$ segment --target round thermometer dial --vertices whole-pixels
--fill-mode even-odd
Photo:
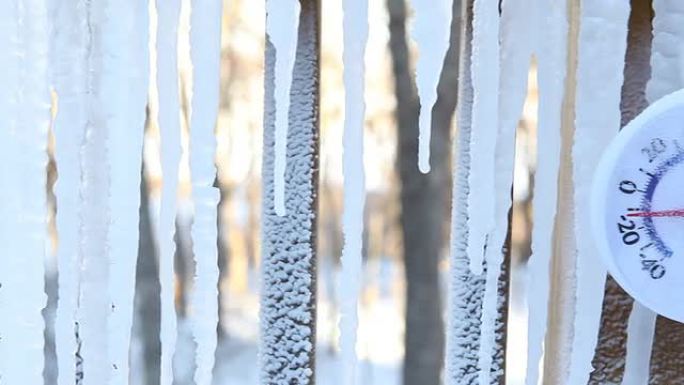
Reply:
[[[669,95],[650,106],[621,131],[607,149],[599,165],[594,180],[592,200],[592,215],[597,244],[610,273],[627,292],[637,300],[657,313],[678,321],[684,321],[684,90]]]

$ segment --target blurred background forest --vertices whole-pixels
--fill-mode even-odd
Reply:
[[[414,79],[417,51],[409,35],[412,13],[403,0],[369,1],[370,32],[366,57],[366,97],[365,162],[367,196],[365,217],[363,289],[359,305],[358,352],[362,384],[402,384],[436,384],[440,381],[444,344],[444,310],[449,232],[454,111],[457,101],[461,1],[454,0],[451,43],[439,85],[439,97],[433,111],[432,172],[426,176],[417,170],[418,103]],[[263,1],[225,0],[223,17],[220,112],[217,127],[217,184],[222,194],[219,208],[220,306],[219,344],[216,355],[215,384],[258,384],[257,352],[259,299],[261,180],[265,15]],[[337,371],[338,273],[343,240],[341,229],[342,208],[342,137],[344,110],[341,2],[322,1],[320,182],[318,215],[318,314],[317,383],[334,385],[341,377],[333,375]],[[159,287],[152,212],[158,204],[161,186],[158,127],[155,118],[157,105],[149,104],[142,199],[132,359],[132,384],[159,384]],[[524,318],[523,287],[524,262],[529,254],[530,195],[535,165],[536,89],[533,65],[525,111],[517,136],[512,245],[512,298],[509,316],[509,384],[523,377],[525,363],[516,361],[525,356],[526,327]],[[179,80],[182,106],[183,156],[181,160],[175,267],[177,276],[176,308],[179,321],[179,336],[174,363],[177,384],[191,384],[193,343],[187,322],[188,298],[193,272],[189,227],[192,220],[188,158],[189,54],[189,1],[183,0],[179,45]],[[48,260],[50,302],[45,317],[53,317],[56,303],[56,261]],[[55,384],[54,339],[48,329],[46,383]]]

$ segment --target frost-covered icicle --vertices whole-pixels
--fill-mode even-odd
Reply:
[[[287,207],[287,215],[278,217],[273,208],[274,182],[275,176],[273,172],[275,132],[274,88],[275,84],[275,49],[267,39],[265,63],[265,100],[262,174],[263,178],[262,219],[262,280],[260,362],[261,382],[275,385],[300,384],[305,385],[313,383],[315,343],[315,259],[314,232],[316,219],[315,208],[318,124],[317,119],[319,54],[318,49],[318,24],[319,10],[317,1],[302,1],[299,38],[292,95],[290,127],[287,140],[291,143],[287,155],[285,203]]]
[[[622,382],[622,385],[639,385],[648,384],[650,372],[650,361],[656,321],[656,314],[652,311],[634,300],[632,311],[629,316],[627,332],[627,343],[625,361],[625,369]]]
[[[526,375],[526,385],[538,385],[539,369],[546,332],[548,316],[548,304],[550,292],[550,265],[553,243],[553,232],[557,203],[561,145],[561,113],[564,96],[564,85],[566,73],[567,40],[568,28],[566,0],[550,2],[541,0],[532,4],[537,7],[535,24],[535,51],[538,65],[537,72],[539,95],[537,139],[537,156],[534,192],[534,210],[532,242],[532,254],[528,263],[528,321],[528,359]]]
[[[194,222],[192,226],[193,252],[195,259],[195,275],[192,298],[192,332],[197,345],[195,384],[210,384],[217,341],[216,327],[218,320],[218,280],[219,274],[217,258],[217,206],[219,199],[219,191],[213,186],[216,175],[215,159],[216,147],[215,129],[219,105],[219,83],[220,69],[222,4],[222,0],[193,0],[191,4],[190,37],[193,82],[191,107],[190,138],[190,162],[192,181],[192,195],[194,203]]]
[[[578,48],[575,133],[572,152],[573,166],[575,224],[574,229],[577,243],[576,280],[576,304],[571,359],[568,380],[570,384],[587,383],[592,368],[591,364],[597,341],[606,275],[605,269],[596,263],[597,249],[591,232],[590,215],[590,190],[595,167],[605,147],[617,133],[621,123],[620,104],[627,36],[627,29],[630,6],[628,2],[623,0],[595,1],[583,0],[581,7],[580,26]]]
[[[416,81],[420,102],[418,164],[421,172],[426,173],[430,171],[430,148],[432,113],[432,109],[437,97],[437,88],[445,55],[449,46],[449,35],[452,12],[452,0],[411,0],[415,13],[415,19],[412,31],[412,36],[418,47],[419,52],[416,69]]]
[[[0,311],[3,315],[0,324],[0,382],[4,384],[39,384],[43,382],[43,341],[44,323],[41,311],[47,302],[44,290],[44,256],[46,245],[46,194],[47,134],[50,121],[50,101],[48,85],[48,24],[46,2],[39,0],[22,0],[3,4],[3,10],[0,15],[0,57],[3,67],[0,76],[0,123],[1,159],[0,180],[2,184],[0,220],[0,241],[2,245],[2,256],[0,260]]]
[[[87,121],[86,108],[87,51],[88,35],[86,20],[87,15],[84,2],[67,2],[60,0],[51,0],[51,23],[51,84],[58,97],[58,112],[53,123],[53,129],[55,140],[55,156],[58,177],[54,188],[58,210],[56,214],[56,223],[59,240],[57,258],[59,275],[58,292],[59,299],[55,321],[55,337],[59,385],[74,385],[76,363],[75,356],[77,348],[74,330],[78,293],[79,268],[78,261],[80,219],[79,214],[80,148],[84,135]]]
[[[651,103],[668,94],[681,88],[684,83],[684,3],[676,0],[653,0],[653,7],[655,14],[653,21],[653,33],[651,63],[651,78],[647,86],[646,92],[647,100]]]
[[[86,20],[88,31],[87,43],[86,112],[87,116],[85,136],[80,149],[80,164],[81,170],[79,215],[81,223],[79,253],[80,265],[79,296],[76,319],[78,332],[77,342],[80,346],[77,355],[83,359],[78,364],[77,377],[83,376],[83,384],[88,385],[102,384],[103,380],[108,378],[110,371],[108,352],[108,328],[107,324],[110,307],[108,292],[109,259],[108,228],[110,221],[109,199],[110,195],[110,170],[108,162],[108,135],[104,110],[107,96],[103,92],[101,79],[104,75],[103,64],[105,55],[101,32],[108,16],[106,4],[102,2],[86,2]]]
[[[108,135],[107,153],[109,160],[111,190],[108,201],[111,223],[108,230],[109,263],[109,296],[107,330],[108,341],[109,385],[126,385],[129,381],[129,351],[131,336],[135,282],[139,235],[138,231],[143,138],[146,114],[149,75],[148,42],[148,5],[145,1],[129,0],[125,1],[111,1],[107,3],[107,16],[102,26],[102,37],[103,51],[107,59],[102,61],[101,89],[106,98],[100,108],[105,116],[104,126]],[[99,383],[104,383],[105,378],[98,378]]]
[[[368,0],[344,0],[343,7],[344,48],[343,52],[345,95],[345,124],[343,141],[344,205],[343,221],[344,243],[341,261],[342,271],[340,282],[341,306],[340,331],[343,384],[352,385],[357,383],[356,370],[357,365],[356,346],[358,317],[357,310],[362,274],[362,238],[364,225],[365,186],[363,141],[365,108],[364,93],[364,65],[365,49],[368,36]]]
[[[488,385],[497,382],[492,377],[498,378],[498,373],[493,374],[491,370],[496,351],[497,331],[497,320],[500,315],[499,281],[505,251],[503,249],[509,224],[509,211],[512,205],[511,194],[515,148],[515,132],[520,119],[527,91],[527,81],[532,52],[531,41],[532,37],[529,20],[526,16],[531,13],[527,2],[519,0],[505,0],[503,4],[500,29],[500,68],[504,71],[500,77],[498,106],[499,110],[498,131],[492,142],[495,147],[495,188],[493,192],[495,201],[494,227],[489,237],[485,254],[486,275],[485,288],[482,303],[480,349],[478,361],[479,367],[479,384]]]
[[[470,192],[468,199],[468,225],[469,231],[467,248],[471,272],[478,275],[482,273],[485,249],[488,245],[488,239],[495,226],[495,198],[496,148],[498,128],[499,94],[499,5],[498,1],[474,0],[473,33],[473,44],[471,72],[474,95],[472,114],[472,128],[470,149],[471,163],[468,181]]]
[[[300,0],[266,0],[266,34],[275,48],[276,53],[275,84],[275,106],[276,110],[275,123],[275,162],[274,166],[275,184],[274,200],[275,212],[280,216],[285,215],[285,177],[288,130],[288,120],[290,105],[290,94],[294,65],[300,9]]]
[[[177,204],[178,170],[181,155],[179,106],[177,42],[181,0],[156,0],[158,18],[157,31],[157,86],[159,98],[158,109],[158,118],[161,140],[162,192],[157,231],[157,240],[159,247],[159,262],[161,309],[160,339],[161,345],[161,385],[170,385],[173,379],[172,360],[177,338],[177,322],[174,301],[174,264],[175,244],[174,239]]]
[[[455,151],[453,173],[453,185],[451,223],[451,249],[446,350],[445,381],[446,385],[475,384],[478,379],[478,372],[472,369],[478,367],[479,349],[481,302],[484,285],[484,277],[473,275],[469,268],[467,249],[468,228],[467,223],[468,197],[469,190],[468,177],[470,170],[471,152],[470,145],[473,93],[470,72],[472,45],[472,1],[463,1],[463,34],[461,40],[461,48],[462,54],[460,58],[458,104],[456,112],[458,133],[454,140]]]

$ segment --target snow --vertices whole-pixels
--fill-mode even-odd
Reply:
[[[519,0],[508,0],[503,3],[500,30],[500,68],[505,68],[505,76],[500,77],[498,105],[499,109],[498,132],[493,140],[495,144],[495,220],[493,230],[490,234],[485,254],[486,269],[486,280],[483,297],[481,321],[481,337],[478,364],[480,369],[479,381],[482,385],[497,382],[492,377],[491,367],[496,353],[497,326],[496,321],[499,316],[499,279],[505,251],[503,250],[509,223],[509,211],[512,205],[511,190],[513,183],[513,174],[515,147],[515,134],[521,115],[527,92],[527,82],[532,50],[531,41],[533,37],[529,21],[526,17],[530,12],[526,2]]]
[[[568,377],[569,383],[587,383],[592,368],[591,364],[598,336],[606,273],[604,268],[596,263],[597,248],[594,243],[589,216],[581,214],[590,212],[590,190],[595,167],[604,149],[618,131],[621,119],[620,104],[627,36],[627,25],[630,9],[629,3],[621,0],[612,0],[583,5],[581,8],[577,73],[575,142],[572,150],[573,162],[574,201],[575,223],[574,229],[577,242],[576,289],[576,304],[571,359]]]
[[[0,124],[0,152],[4,166],[0,171],[0,181],[3,187],[0,197],[3,203],[0,213],[0,241],[4,247],[0,262],[0,307],[5,315],[0,322],[0,381],[7,384],[38,384],[42,382],[44,321],[41,312],[46,302],[44,287],[44,255],[46,248],[46,192],[47,134],[50,121],[50,104],[48,78],[48,24],[46,4],[42,1],[26,0],[6,4],[0,18],[0,44],[3,69],[0,79],[1,114],[3,118]]]
[[[488,245],[488,239],[495,226],[496,154],[499,102],[499,5],[497,1],[475,0],[473,7],[473,42],[471,72],[474,95],[472,111],[472,129],[470,149],[471,160],[468,181],[470,192],[468,196],[468,223],[469,231],[467,248],[471,272],[477,275],[482,274],[485,249]]]
[[[293,383],[306,385],[313,382],[313,365],[315,326],[315,272],[314,244],[316,191],[314,181],[317,158],[316,153],[317,149],[318,45],[318,10],[315,2],[304,2],[302,13],[292,92],[292,107],[288,136],[285,200],[288,215],[280,216],[274,211],[272,199],[275,193],[274,182],[277,177],[274,173],[275,151],[273,146],[276,138],[274,94],[276,71],[275,47],[267,39],[266,54],[264,129],[264,150],[262,168],[263,193],[262,199],[262,278],[260,364],[262,383],[285,385]]]
[[[526,385],[537,385],[539,381],[539,372],[548,322],[548,307],[550,292],[550,265],[553,247],[553,232],[556,214],[561,146],[561,118],[566,70],[567,41],[568,27],[566,1],[550,2],[539,1],[535,6],[539,7],[536,14],[535,53],[538,65],[537,72],[539,95],[537,139],[537,156],[533,204],[534,208],[532,242],[532,253],[528,263],[529,287],[534,289],[528,291],[528,362],[526,376]]]
[[[365,68],[364,61],[366,44],[368,39],[368,0],[344,0],[343,8],[344,48],[343,52],[345,99],[345,124],[343,138],[344,206],[343,221],[344,243],[341,260],[342,269],[339,292],[341,297],[340,322],[340,337],[343,384],[353,385],[357,383],[357,358],[356,354],[358,319],[357,309],[363,271],[362,258],[364,223],[365,189],[364,160],[364,125],[365,109],[364,92]]]
[[[286,155],[288,132],[288,120],[290,105],[291,89],[296,47],[300,8],[299,0],[266,0],[266,7],[267,14],[266,23],[266,30],[267,36],[275,48],[276,54],[275,84],[274,88],[275,96],[274,104],[276,109],[275,124],[275,161],[274,165],[275,185],[274,199],[275,211],[279,216],[285,215],[285,190]]]
[[[55,321],[55,337],[59,385],[72,385],[74,381],[75,355],[77,347],[74,332],[75,314],[77,305],[79,272],[78,262],[80,217],[79,210],[80,156],[79,151],[84,135],[87,121],[86,108],[87,103],[86,99],[87,55],[87,40],[86,9],[75,2],[64,2],[60,0],[52,0],[51,5],[51,84],[57,96],[59,110],[53,122],[53,130],[55,138],[55,158],[58,176],[54,189],[58,210],[56,214],[56,224],[59,240],[57,252],[58,276],[58,302]]]
[[[158,21],[157,36],[157,85],[159,98],[158,117],[161,135],[162,192],[159,216],[157,223],[157,239],[159,250],[159,264],[161,307],[161,329],[160,333],[161,349],[161,385],[170,385],[172,381],[172,359],[176,341],[176,316],[174,302],[174,260],[175,248],[174,237],[177,208],[178,170],[181,155],[180,134],[177,47],[180,0],[157,0]]]
[[[222,0],[192,0],[190,35],[193,86],[192,90],[190,140],[190,161],[192,184],[192,195],[194,202],[194,222],[192,226],[193,254],[195,258],[195,276],[191,303],[192,313],[192,333],[197,345],[195,384],[210,384],[214,365],[214,355],[217,343],[216,327],[218,322],[218,280],[219,276],[217,242],[217,206],[219,199],[219,191],[213,187],[216,176],[215,157],[216,148],[215,127],[218,114],[219,100],[222,5]]]
[[[452,13],[452,0],[412,0],[411,3],[413,7],[415,16],[412,32],[412,37],[417,44],[419,53],[416,68],[416,81],[420,102],[419,131],[419,158],[418,162],[420,171],[427,174],[430,170],[430,147],[432,116],[432,108],[437,98],[437,87],[444,60],[449,44],[450,29]]]

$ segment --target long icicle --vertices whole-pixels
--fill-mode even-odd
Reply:
[[[368,37],[368,0],[344,0],[343,7],[344,48],[343,52],[345,99],[345,123],[343,139],[344,205],[343,220],[344,244],[341,261],[342,266],[340,294],[341,298],[340,338],[341,342],[341,359],[343,363],[343,384],[352,385],[357,383],[357,366],[356,347],[358,320],[357,309],[362,277],[362,239],[364,228],[365,185],[364,164],[364,127],[365,107],[364,94],[365,68],[364,61],[366,44]]]
[[[577,77],[575,140],[572,151],[573,169],[575,226],[574,230],[577,242],[576,289],[576,305],[574,320],[571,360],[568,376],[568,384],[580,384],[588,381],[597,340],[601,314],[606,271],[595,263],[597,252],[591,231],[589,212],[590,191],[594,168],[603,150],[617,133],[621,122],[620,101],[627,37],[627,28],[630,9],[629,2],[622,0],[612,0],[597,2],[583,0],[581,7]]]
[[[0,305],[3,316],[0,322],[0,381],[7,384],[38,384],[43,382],[43,341],[44,322],[41,312],[46,302],[44,287],[44,257],[46,242],[46,190],[47,138],[50,108],[48,88],[48,29],[46,3],[38,0],[22,0],[5,5],[0,21],[3,67],[0,83],[3,94],[3,121],[0,126],[4,162],[0,176],[3,185],[2,202],[4,206],[0,220],[0,239],[3,245]]]
[[[299,0],[266,0],[266,32],[276,51],[275,88],[275,105],[276,109],[275,124],[274,203],[276,215],[285,216],[285,177],[288,127],[288,119],[290,107],[290,94],[297,42],[300,7]]]
[[[528,263],[528,327],[528,360],[526,374],[526,385],[538,385],[539,367],[542,356],[548,317],[548,304],[550,292],[550,264],[553,244],[552,242],[557,203],[561,145],[561,116],[566,72],[567,40],[568,29],[566,1],[548,2],[542,0],[534,3],[537,8],[535,24],[535,49],[537,60],[537,73],[539,93],[537,140],[537,157],[533,198],[534,213],[532,239],[532,254]]]
[[[481,313],[479,365],[479,382],[483,385],[489,385],[498,381],[498,375],[492,375],[492,366],[496,350],[499,326],[497,322],[500,316],[499,282],[505,255],[504,245],[509,225],[509,213],[512,204],[511,195],[515,149],[515,132],[521,117],[526,95],[529,69],[532,53],[532,35],[529,21],[525,16],[531,13],[525,1],[515,0],[503,1],[500,32],[500,68],[506,71],[499,76],[498,131],[492,145],[495,149],[495,192],[493,192],[495,201],[495,220],[493,230],[490,234],[485,254],[486,280]]]
[[[437,87],[445,56],[449,46],[449,35],[452,13],[452,0],[411,0],[415,13],[415,21],[412,30],[412,36],[418,47],[419,53],[416,68],[416,83],[420,101],[418,163],[421,172],[426,173],[430,172],[430,149],[432,114],[432,109],[437,97]]]
[[[53,124],[53,130],[55,137],[55,156],[58,178],[54,188],[58,210],[56,214],[56,223],[59,240],[57,252],[58,276],[58,302],[55,321],[55,339],[59,385],[74,385],[77,346],[74,331],[78,292],[78,259],[80,219],[78,213],[79,202],[80,158],[79,149],[84,136],[87,120],[86,109],[87,50],[88,36],[85,1],[68,2],[53,0],[51,46],[52,69],[51,78],[52,87],[57,95],[59,108]]]
[[[108,228],[110,221],[110,211],[108,205],[108,199],[110,192],[110,171],[108,161],[108,133],[105,126],[106,116],[103,111],[106,98],[101,87],[104,57],[102,37],[102,27],[108,16],[105,2],[89,2],[85,3],[88,32],[87,60],[88,74],[86,80],[87,97],[86,108],[87,118],[86,131],[80,150],[80,161],[81,171],[79,215],[81,219],[79,256],[80,264],[79,296],[75,329],[78,344],[76,377],[85,385],[101,384],[109,375],[107,329],[107,321],[110,308],[108,293]]]
[[[108,133],[108,154],[110,161],[111,190],[109,196],[109,203],[111,223],[108,230],[109,258],[109,292],[108,331],[109,385],[127,385],[129,380],[129,353],[131,336],[135,282],[139,235],[138,231],[143,138],[146,116],[149,76],[148,40],[149,29],[148,7],[145,1],[130,0],[108,2],[108,16],[102,28],[103,49],[109,59],[103,61],[102,91],[107,97],[102,109],[106,115],[105,127]]]
[[[468,242],[467,246],[470,268],[475,275],[482,274],[485,249],[488,245],[488,239],[495,226],[495,170],[496,166],[495,151],[498,126],[499,66],[499,5],[497,1],[481,0],[474,0],[473,33],[473,46],[471,72],[474,94],[471,141],[470,149],[471,165],[468,181],[470,192],[468,196]]]
[[[197,344],[195,380],[196,384],[211,384],[217,338],[216,328],[218,321],[218,280],[219,276],[217,242],[217,206],[219,199],[219,191],[213,186],[216,175],[215,159],[216,149],[215,127],[218,115],[219,100],[222,6],[222,0],[193,0],[191,6],[190,37],[193,85],[191,102],[190,147],[190,162],[194,208],[194,222],[192,226],[193,254],[195,258],[195,275],[192,300],[192,333]]]
[[[163,180],[161,201],[157,231],[157,239],[159,246],[159,262],[161,309],[160,341],[161,345],[161,385],[171,385],[173,377],[172,362],[177,336],[177,322],[174,303],[174,259],[175,247],[174,236],[177,205],[178,171],[181,153],[180,134],[178,68],[177,45],[181,0],[156,0],[158,18],[157,35],[157,86],[159,98],[158,115],[161,139],[161,160]]]

